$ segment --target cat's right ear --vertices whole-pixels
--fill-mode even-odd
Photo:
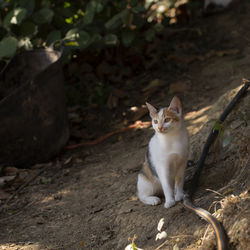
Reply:
[[[157,109],[153,106],[147,102],[146,103],[147,107],[149,111],[151,118],[153,119],[157,113]]]

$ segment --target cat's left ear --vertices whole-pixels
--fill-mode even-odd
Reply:
[[[154,117],[156,113],[157,115],[157,109],[153,106],[150,104],[146,102],[147,107],[149,111],[150,115],[153,120]]]
[[[168,108],[168,109],[173,111],[180,115],[182,114],[182,105],[180,99],[176,96],[174,96]]]

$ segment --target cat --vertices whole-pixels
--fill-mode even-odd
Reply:
[[[155,195],[157,195],[163,192],[165,199],[164,207],[168,208],[174,205],[176,201],[182,200],[184,195],[183,191],[184,177],[184,171],[187,163],[189,139],[187,130],[184,124],[182,113],[182,104],[178,97],[175,96],[168,107],[161,108],[159,111],[149,103],[146,104],[152,119],[152,125],[155,131],[154,135],[151,139],[149,143],[148,149],[143,166],[138,176],[137,186],[138,198],[144,203],[150,205],[156,205],[161,203],[161,199]]]

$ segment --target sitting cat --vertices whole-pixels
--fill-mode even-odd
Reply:
[[[163,192],[165,197],[165,202],[164,207],[168,208],[174,205],[176,201],[180,201],[183,197],[184,171],[187,163],[188,151],[188,133],[184,124],[182,113],[182,106],[180,100],[175,96],[168,107],[161,108],[159,111],[150,104],[146,103],[149,110],[155,132],[149,143],[148,150],[144,164],[138,176],[137,186],[139,199],[144,203],[150,205],[156,205],[162,202],[156,195]]]

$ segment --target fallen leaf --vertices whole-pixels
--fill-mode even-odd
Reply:
[[[170,86],[170,91],[175,92],[173,93],[178,93],[185,92],[189,91],[190,87],[190,81],[177,81],[179,82],[172,83]]]
[[[177,244],[175,244],[173,248],[173,250],[179,250],[179,248]]]
[[[231,55],[235,55],[239,53],[239,49],[230,49],[228,50],[224,50],[218,51],[217,50],[216,55],[221,57],[224,56]]]
[[[9,198],[10,196],[10,194],[9,194],[4,191],[0,189],[0,200],[5,200]]]
[[[157,229],[159,232],[160,232],[164,224],[165,223],[164,218],[161,218],[158,224]]]
[[[148,99],[151,96],[162,87],[165,86],[166,86],[166,82],[164,82],[158,79],[156,79],[152,80],[143,90],[144,94],[144,99]]]
[[[109,109],[113,109],[117,107],[119,102],[119,98],[112,93],[110,93],[107,103],[108,104],[106,104]]]
[[[17,174],[18,175],[14,176],[14,178],[8,181],[6,181],[6,184],[11,187],[15,187],[13,188],[17,189],[24,183],[24,179]]]
[[[81,63],[81,65],[80,69],[81,73],[89,73],[93,72],[93,68],[90,64],[86,63]]]
[[[136,121],[140,119],[145,116],[148,112],[148,109],[145,107],[141,107],[137,109],[134,114],[132,118],[132,121]]]
[[[50,184],[52,182],[52,178],[51,177],[45,178],[47,177],[42,177],[40,180],[41,183],[44,184]]]
[[[156,241],[160,239],[160,240],[166,238],[167,237],[167,233],[165,231],[161,231],[163,232],[157,233],[155,240]]]
[[[40,169],[46,167],[50,167],[54,164],[51,162],[47,163],[43,163],[39,164],[41,163],[33,165],[31,168],[32,169]]]
[[[79,247],[83,247],[85,244],[85,240],[84,240],[79,243]]]
[[[127,94],[125,91],[115,88],[112,90],[112,94],[118,97],[119,98],[124,98],[128,96],[128,92]]]
[[[163,86],[164,85],[166,84],[162,81],[158,79],[155,79],[151,81],[147,86],[143,88],[143,92],[147,92],[151,90],[152,89]]]
[[[19,171],[19,169],[13,166],[6,166],[8,167],[4,167],[3,174],[4,172],[4,175],[8,176],[12,176],[17,174]]]
[[[230,124],[230,127],[233,129],[235,129],[239,127],[243,124],[244,124],[244,121],[240,120],[236,120],[234,121]]]
[[[4,176],[0,177],[0,187],[6,185],[8,181],[11,181],[15,179],[15,176]]]
[[[231,143],[232,139],[232,135],[230,134],[229,134],[223,139],[222,146],[222,147],[226,147],[227,146]]]
[[[108,75],[112,74],[113,70],[111,65],[105,61],[101,62],[97,67],[97,72],[98,76],[102,78],[104,75]]]
[[[172,60],[176,62],[176,63],[189,64],[195,61],[196,59],[197,61],[197,56],[195,55],[191,55],[183,56],[175,54],[171,55],[169,55],[168,58],[168,60]]]
[[[66,165],[72,161],[73,156],[70,156],[69,158],[64,161],[64,165]]]

